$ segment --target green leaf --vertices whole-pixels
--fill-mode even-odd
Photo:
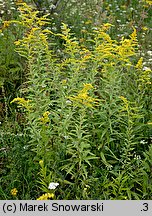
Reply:
[[[108,163],[105,157],[103,152],[100,152],[100,154],[102,161],[106,167],[110,168],[111,170],[112,166],[112,165]]]

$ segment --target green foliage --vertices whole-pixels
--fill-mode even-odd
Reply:
[[[7,26],[7,22],[12,19],[15,18],[18,14],[16,11],[16,5],[14,1],[10,0],[6,1],[4,1],[0,2],[1,17],[0,20],[0,45],[1,43],[0,50],[0,103],[4,110],[0,111],[2,117],[0,117],[0,121],[7,121],[8,119],[8,115],[10,118],[10,112],[12,115],[11,114],[12,117],[15,110],[14,110],[10,108],[9,103],[14,96],[16,96],[16,91],[22,83],[23,81],[23,75],[24,77],[23,71],[24,65],[20,58],[15,51],[15,46],[14,42],[17,38],[21,36],[23,30],[19,28],[15,28],[15,26],[11,26],[11,28],[6,28]],[[4,23],[2,22],[7,21]]]

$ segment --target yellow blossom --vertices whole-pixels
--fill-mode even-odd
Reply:
[[[147,4],[152,5],[152,0],[144,0]]]
[[[49,115],[50,113],[51,112],[47,111],[43,113],[43,117],[41,118],[40,119],[43,124],[49,123],[50,122]]]
[[[15,188],[14,187],[11,191],[11,195],[16,196],[18,192],[19,191]]]
[[[132,34],[131,33],[130,37],[133,43],[134,42],[136,45],[137,41],[137,31],[133,26],[133,30],[134,30]]]
[[[92,84],[88,83],[90,84],[85,84],[84,82],[83,86],[84,84],[84,88],[80,91],[83,92],[85,92],[93,88]]]
[[[3,28],[5,28],[9,26],[10,25],[10,21],[4,21]]]
[[[67,81],[66,79],[63,79],[61,82],[62,85],[66,85]]]
[[[18,41],[20,40],[16,41],[13,43],[17,46],[20,45],[20,41]]]
[[[122,99],[124,103],[128,103],[128,101],[124,96],[120,96],[120,99]]]
[[[152,122],[149,122],[146,124],[151,125],[152,125]]]
[[[98,37],[103,39],[103,40],[107,42],[112,43],[112,39],[111,38],[108,34],[103,31],[100,31],[99,35],[98,36]]]
[[[135,67],[138,69],[142,69],[143,65],[143,57],[141,57],[137,63]]]
[[[143,28],[142,26],[142,30],[147,31],[148,29],[145,25]]]
[[[43,160],[40,160],[39,163],[41,167],[43,166],[44,162]]]
[[[30,100],[25,100],[24,98],[16,97],[18,98],[14,98],[10,103],[16,103],[20,106],[18,107],[23,107],[27,109],[28,110],[32,109],[31,108],[30,104],[29,106]]]
[[[120,54],[120,59],[126,62],[129,62],[129,58],[127,57],[130,57],[134,55],[135,55],[135,48],[133,47],[136,47],[138,43],[136,42],[138,42],[137,39],[137,32],[135,28],[133,28],[134,30],[132,34],[130,35],[130,39],[124,39],[124,36],[122,39],[120,43],[120,46],[117,47],[119,56]]]
[[[93,98],[88,95],[88,91],[94,87],[90,84],[83,84],[84,86],[82,90],[80,90],[76,96],[70,96],[69,99],[75,103],[75,104],[80,105],[82,104],[88,107],[93,107],[93,105],[97,104],[98,99]]]
[[[145,69],[144,71],[144,67],[143,70],[139,77],[138,81],[139,83],[139,89],[141,90],[147,86],[145,85],[151,85],[151,80],[150,82],[151,78],[151,72],[152,72],[150,68],[145,68]]]
[[[123,96],[118,97],[124,102],[124,106],[122,110],[120,111],[124,111],[127,110],[128,112],[129,106],[129,101],[127,100],[128,99]]]
[[[110,27],[113,26],[113,25],[109,23],[105,23],[104,25],[103,23],[102,29],[103,31],[108,30],[109,30]]]
[[[91,22],[93,21],[89,20],[84,23],[87,25],[93,23]]]
[[[86,33],[88,31],[85,29],[83,29],[82,28],[81,33]]]
[[[83,38],[81,38],[79,39],[80,43],[82,43],[86,40]]]
[[[52,193],[46,193],[44,194],[38,198],[36,199],[39,200],[47,200],[52,198],[53,199],[54,198],[54,194]]]
[[[83,47],[81,52],[80,50],[80,53],[82,57],[81,56],[82,62],[81,60],[82,63],[86,61],[91,58],[91,53],[88,49],[84,48]]]

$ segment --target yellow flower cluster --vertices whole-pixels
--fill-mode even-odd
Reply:
[[[151,125],[152,125],[152,122],[149,122],[146,124]]]
[[[135,28],[133,28],[133,32],[132,33],[129,37],[131,38],[127,39],[126,40],[123,36],[120,42],[117,41],[112,39],[108,33],[106,32],[112,25],[108,23],[106,23],[99,29],[94,31],[94,36],[95,50],[93,51],[94,57],[96,61],[98,60],[102,66],[103,69],[102,70],[103,72],[110,68],[111,67],[115,66],[118,62],[121,62],[122,64],[127,63],[130,65],[131,65],[130,57],[134,55],[135,55],[136,51],[137,50],[135,50],[138,44],[137,37],[137,33]],[[104,61],[106,58],[106,62]]]
[[[134,55],[135,53],[135,48],[133,47],[136,47],[138,43],[137,42],[137,33],[135,27],[134,30],[132,34],[130,35],[130,39],[124,39],[123,37],[120,43],[122,45],[118,46],[118,54],[120,55],[120,59],[122,59],[124,61],[129,62],[128,56],[129,57],[130,57]]]
[[[37,45],[38,47],[39,43],[46,49],[48,49],[48,45],[47,38],[48,40],[47,33],[45,30],[41,30],[41,28],[39,27],[33,27],[23,39],[16,41],[13,43],[17,46],[20,46],[21,48],[21,46],[28,49],[29,49],[30,46],[30,49],[31,53],[34,52],[35,47]],[[35,46],[32,46],[34,45],[35,43]],[[19,49],[18,50],[19,52]]]
[[[49,15],[45,15],[39,18],[37,15],[38,15],[39,11],[35,11],[35,9],[34,8],[30,6],[25,3],[20,2],[16,4],[18,5],[18,10],[19,11],[21,15],[22,21],[20,21],[20,24],[22,24],[27,27],[30,27],[31,28],[34,22],[37,26],[42,26],[46,24],[47,22],[48,24],[49,19],[46,17]]]
[[[91,24],[92,22],[92,20],[88,20],[84,23],[87,25]]]
[[[144,0],[147,4],[152,5],[152,0]]]
[[[42,160],[40,160],[39,163],[41,167],[43,167],[44,161]]]
[[[62,85],[66,85],[67,84],[67,80],[65,79],[64,78],[61,82]]]
[[[135,67],[138,69],[142,69],[143,65],[143,57],[141,57],[137,63]]]
[[[15,188],[14,187],[11,191],[11,195],[14,196],[16,196],[18,192],[19,191]]]
[[[39,119],[41,120],[40,121],[44,124],[51,122],[50,121],[49,116],[50,112],[48,111],[47,111],[43,113],[43,117]]]
[[[127,100],[128,99],[123,96],[118,97],[123,101],[124,105],[123,109],[120,111],[128,111],[129,107],[129,101]]]
[[[48,24],[50,20],[47,18],[48,14],[41,17],[38,17],[38,15],[39,11],[35,11],[31,6],[29,6],[25,3],[17,3],[18,7],[18,11],[20,12],[20,16],[21,20],[19,21],[15,20],[9,21],[12,23],[16,23],[25,27],[26,27],[27,31],[23,39],[21,39],[17,41],[15,41],[15,45],[19,46],[21,47],[17,49],[18,52],[23,55],[27,55],[26,52],[26,50],[30,50],[31,54],[34,52],[36,46],[42,49],[42,46],[45,50],[48,49],[48,45],[47,38],[48,40],[47,34],[53,33],[52,32],[46,29],[43,30],[42,27],[43,26],[46,24]],[[4,22],[5,26],[9,24],[10,23],[5,23]]]
[[[78,42],[74,36],[73,38],[73,33],[69,32],[72,30],[69,29],[67,24],[63,23],[62,24],[62,33],[56,34],[54,35],[61,37],[65,42],[66,43],[65,48],[65,52],[70,55],[71,59],[70,58],[70,62],[76,62],[76,59],[74,57],[75,54],[80,52],[80,47]]]
[[[29,106],[30,100],[25,100],[24,98],[16,97],[18,98],[14,98],[10,103],[16,103],[20,106],[18,107],[23,107],[27,109],[28,110],[32,109],[31,108],[30,104]]]
[[[104,25],[103,23],[102,30],[105,31],[109,30],[112,25],[113,27],[113,25],[109,23],[105,23]]]
[[[139,89],[142,90],[143,89],[145,85],[151,85],[152,84],[151,81],[151,74],[152,72],[150,68],[146,68],[148,69],[143,70],[139,77],[138,82],[139,80]]]
[[[88,95],[88,91],[94,87],[90,84],[84,84],[84,85],[83,89],[79,91],[77,96],[70,96],[69,99],[75,103],[77,105],[82,105],[82,104],[88,107],[93,107],[93,105],[97,105],[98,104],[97,100],[98,102],[98,99],[93,98]]]
[[[91,52],[89,52],[91,51],[85,48],[82,48],[81,52],[80,50],[81,59],[82,60],[80,60],[82,64],[89,60],[92,56]]]
[[[10,21],[4,21],[3,24],[3,28],[7,28],[10,24]]]
[[[38,198],[36,199],[39,200],[44,200],[53,199],[54,198],[54,194],[52,193],[46,193],[44,194]]]
[[[148,29],[149,28],[145,26],[141,28],[143,29],[141,30],[147,31]]]

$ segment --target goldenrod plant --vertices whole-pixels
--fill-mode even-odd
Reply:
[[[18,124],[18,128],[11,128],[11,132],[4,131],[1,135],[2,147],[10,161],[10,165],[5,162],[5,155],[3,154],[2,168],[5,178],[2,177],[2,185],[0,189],[0,196],[4,199],[36,199],[40,200],[57,199],[110,199],[114,200],[141,199],[150,199],[152,191],[150,169],[152,161],[151,156],[152,115],[151,96],[151,72],[150,65],[141,54],[143,40],[140,38],[143,31],[148,36],[149,27],[145,20],[139,21],[145,24],[140,34],[138,25],[130,20],[125,26],[129,26],[127,33],[122,35],[123,26],[119,26],[120,35],[116,35],[119,30],[115,28],[120,22],[117,16],[120,11],[128,11],[128,15],[120,16],[122,22],[136,15],[130,7],[141,9],[143,5],[149,5],[148,1],[143,1],[138,4],[131,3],[127,6],[125,1],[117,5],[115,1],[103,1],[101,5],[106,13],[98,23],[89,18],[82,24],[87,27],[81,29],[81,34],[68,23],[61,22],[60,31],[53,28],[53,21],[50,17],[50,14],[40,13],[34,6],[22,1],[17,1],[18,14],[17,19],[5,20],[3,24],[2,32],[14,28],[22,30],[14,42],[14,51],[24,64],[24,72],[25,76],[23,84],[16,91],[16,97],[10,99],[10,103],[4,102],[22,117],[22,125],[17,118],[14,124]],[[4,186],[9,183],[10,176],[14,177],[5,193]],[[151,54],[150,50],[146,55],[150,58]],[[17,176],[17,170],[20,166],[21,170]],[[8,176],[7,169],[11,170]]]

